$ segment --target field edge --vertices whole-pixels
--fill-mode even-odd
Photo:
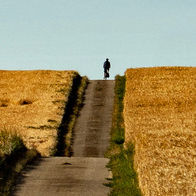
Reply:
[[[57,156],[69,156],[69,158],[72,154],[73,134],[75,123],[80,110],[82,107],[84,96],[85,90],[87,87],[89,80],[86,76],[81,77],[78,73],[73,80],[73,83],[71,91],[69,95],[67,104],[66,104],[62,121],[58,129],[58,134],[57,143],[55,151],[52,155]]]

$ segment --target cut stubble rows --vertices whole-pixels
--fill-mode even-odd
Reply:
[[[0,130],[8,130],[16,132],[23,138],[25,144],[29,149],[34,148],[38,150],[43,156],[48,156],[52,154],[57,141],[57,129],[61,122],[68,97],[72,87],[73,79],[78,73],[74,71],[59,71],[40,70],[36,71],[0,71],[1,78],[0,79]]]
[[[161,67],[157,68],[150,68],[130,69],[126,71],[126,91],[124,103],[125,132],[125,137],[126,143],[133,142],[135,145],[135,154],[134,163],[137,170],[141,190],[145,196],[170,195],[174,196],[192,195],[196,195],[196,171],[195,167],[196,161],[196,90],[196,68],[182,67]]]

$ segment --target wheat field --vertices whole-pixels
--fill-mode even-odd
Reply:
[[[124,100],[125,135],[126,146],[130,142],[135,143],[135,155],[134,162],[138,175],[140,187],[144,196],[196,196],[196,68],[190,67],[158,67],[156,68],[148,68],[128,69],[126,72],[126,92]]]
[[[40,152],[42,156],[48,156],[53,153],[54,148],[56,144],[57,134],[57,129],[61,122],[65,106],[68,99],[68,96],[72,87],[73,79],[78,73],[74,71],[59,71],[40,70],[36,71],[0,71],[0,130],[6,130],[15,132],[23,138],[25,145],[29,148],[35,148]]]

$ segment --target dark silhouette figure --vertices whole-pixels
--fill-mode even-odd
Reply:
[[[111,66],[108,58],[107,58],[103,65],[104,71],[104,79],[110,78],[109,77],[109,70]]]

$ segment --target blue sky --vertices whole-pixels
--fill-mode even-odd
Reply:
[[[13,70],[35,70],[39,69],[62,70],[76,70],[82,75],[86,75],[91,79],[103,79],[103,70],[102,65],[106,58],[109,58],[112,66],[111,71],[111,78],[118,74],[124,74],[127,68],[159,66],[196,66],[196,24],[195,20],[196,16],[196,0],[88,0],[0,0],[0,69]]]

